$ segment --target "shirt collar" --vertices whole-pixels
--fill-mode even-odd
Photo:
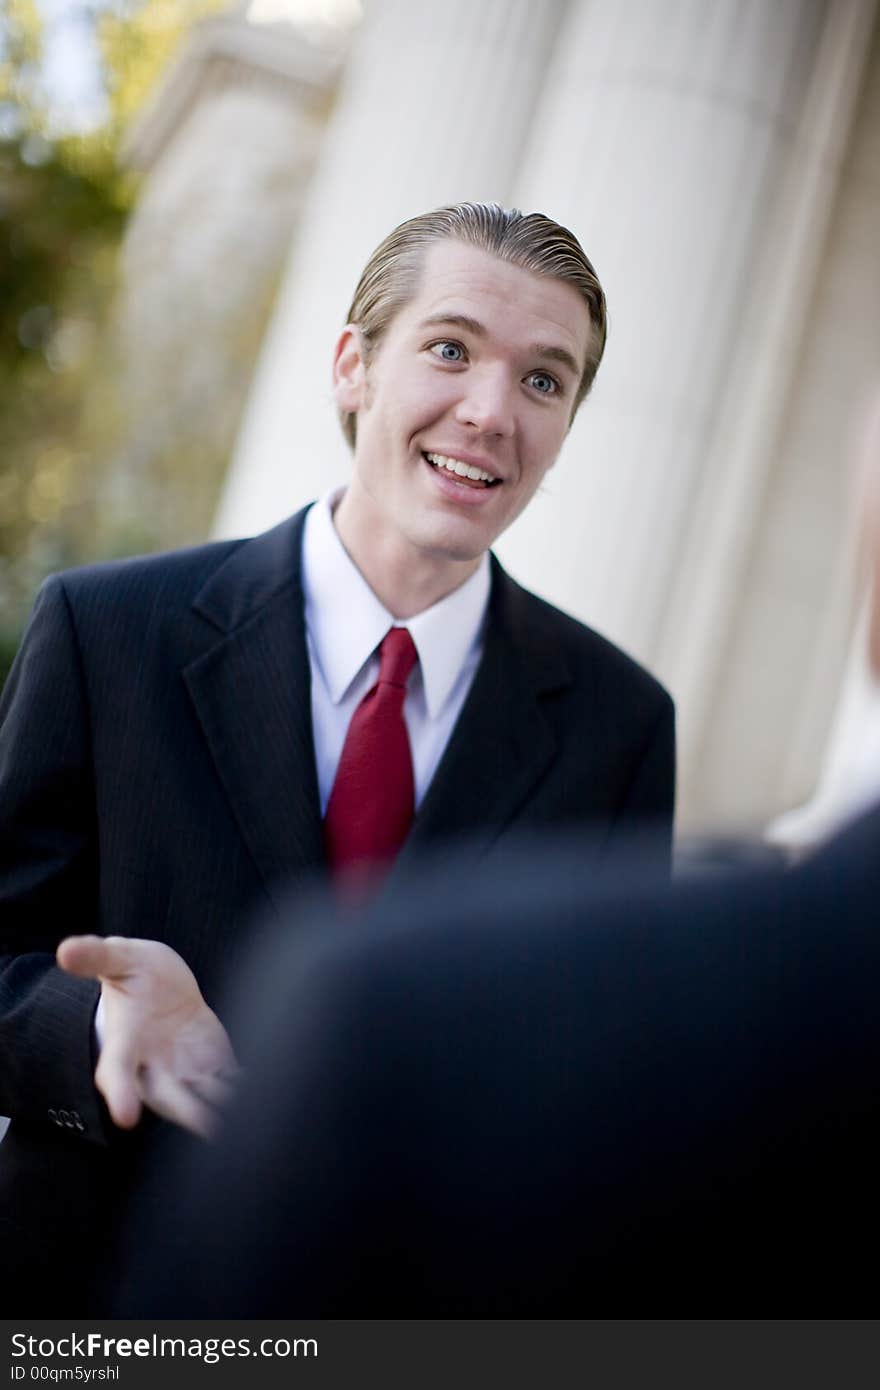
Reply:
[[[404,624],[398,623],[376,596],[344,548],[332,521],[332,510],[343,491],[338,488],[321,499],[308,512],[304,528],[302,565],[306,623],[315,659],[319,665],[333,704],[338,704],[387,631],[394,624],[407,626],[416,647],[429,717],[436,718],[449,697],[467,659],[480,642],[490,589],[489,555],[485,553],[475,573],[457,589]]]

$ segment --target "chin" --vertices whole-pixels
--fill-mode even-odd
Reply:
[[[418,547],[425,555],[433,555],[438,559],[462,563],[475,562],[490,546],[493,540],[480,530],[478,534],[476,528],[468,528],[469,534],[462,527],[452,526],[428,532],[415,540]]]

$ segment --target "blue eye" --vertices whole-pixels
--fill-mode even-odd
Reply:
[[[464,360],[464,351],[460,344],[453,341],[443,340],[431,345],[430,350],[433,354],[448,362],[458,362]]]
[[[527,379],[538,393],[550,395],[559,391],[559,384],[553,376],[545,372],[533,372]]]

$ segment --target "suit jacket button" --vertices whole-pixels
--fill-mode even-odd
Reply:
[[[54,1124],[58,1125],[61,1123],[56,1112],[53,1108],[48,1108],[48,1115],[50,1119]]]

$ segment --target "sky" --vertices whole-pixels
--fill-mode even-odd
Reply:
[[[44,22],[45,81],[53,106],[53,125],[63,131],[83,131],[101,123],[106,114],[98,59],[89,12],[101,6],[102,0],[36,0]]]
[[[100,78],[99,60],[94,41],[94,26],[90,14],[113,5],[114,0],[36,0],[44,22],[45,78],[53,109],[53,124],[59,133],[85,131],[101,123],[107,114]],[[361,0],[250,0],[245,16],[252,23],[274,23],[294,19],[306,30],[343,28],[357,22],[362,12]]]

